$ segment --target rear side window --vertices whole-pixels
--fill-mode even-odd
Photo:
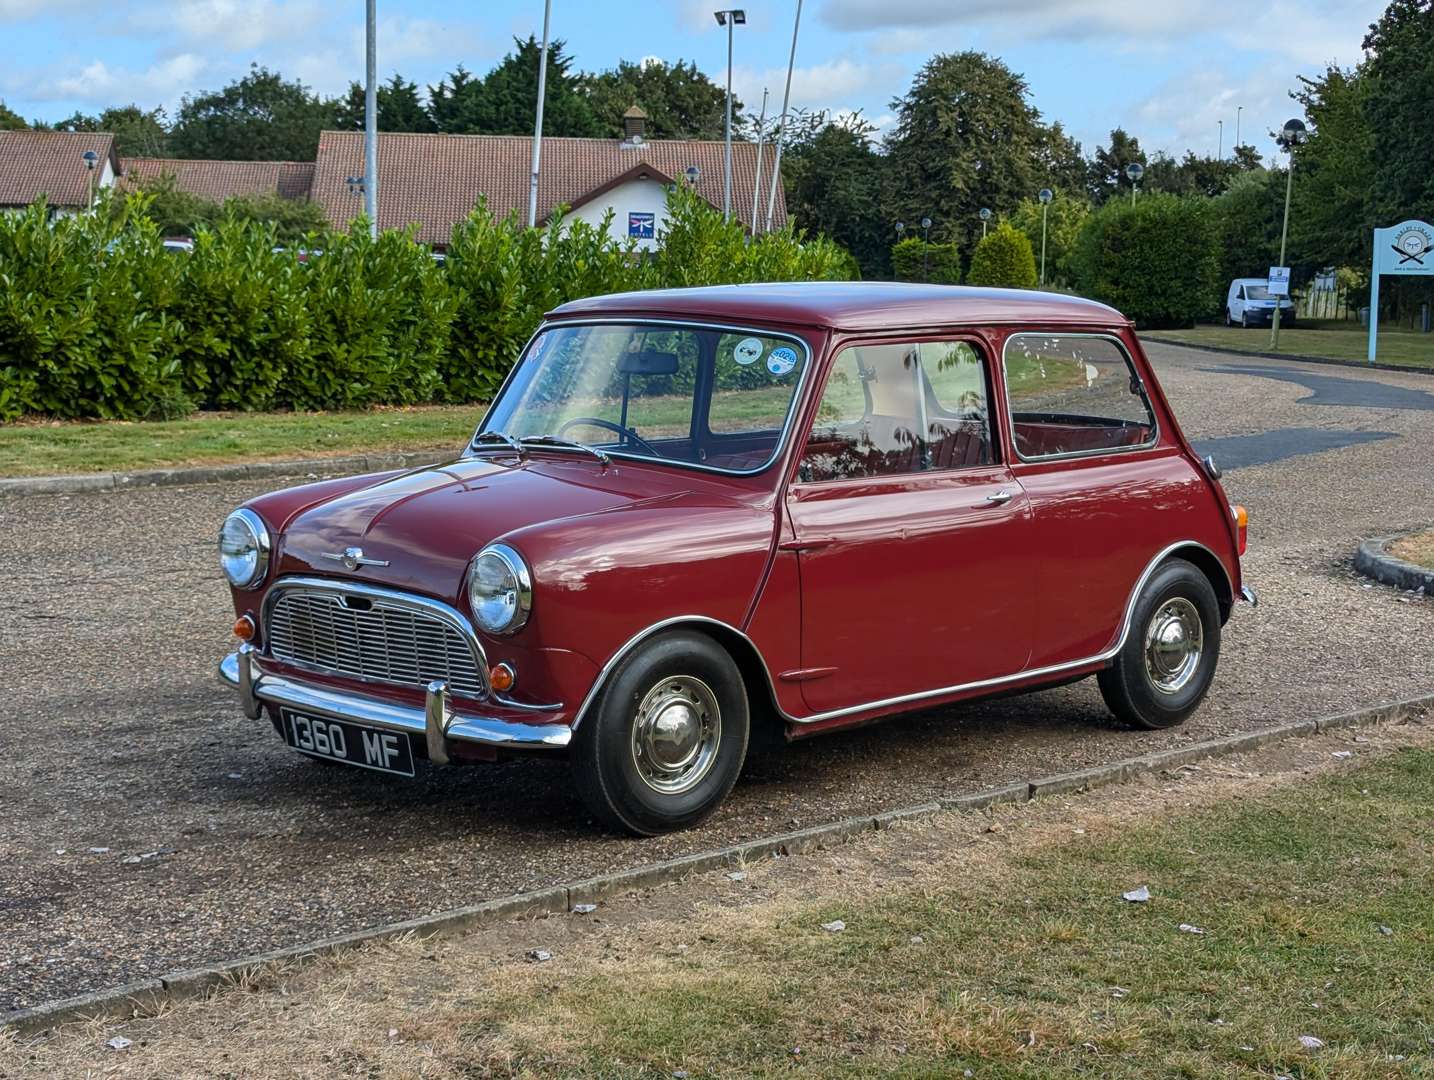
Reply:
[[[1113,339],[1103,337],[1018,334],[1007,340],[1004,363],[1016,448],[1021,458],[1030,459],[1134,449],[1152,444],[1156,435],[1156,423],[1145,389],[1123,348]]]
[[[836,356],[804,451],[800,471],[801,479],[814,481],[884,476],[991,464],[993,456],[984,361],[967,342],[958,341],[931,341],[850,346]]]

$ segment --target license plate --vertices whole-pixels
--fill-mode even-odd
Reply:
[[[282,733],[287,744],[305,754],[383,772],[414,777],[412,746],[408,735],[323,717],[312,716],[281,709]]]

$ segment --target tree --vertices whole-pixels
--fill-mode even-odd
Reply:
[[[1037,189],[1044,177],[1038,163],[1040,149],[1048,139],[1036,110],[1027,103],[1027,82],[997,59],[971,51],[934,56],[918,73],[908,94],[891,102],[898,119],[886,142],[890,194],[885,207],[891,220],[915,221],[926,215],[934,219],[933,235],[965,246],[979,226],[978,211],[984,206],[998,210],[1011,207]]]
[[[97,117],[78,112],[55,125],[54,130],[76,132],[105,132],[114,134],[116,153],[123,157],[168,157],[168,133],[164,111],[160,108],[145,112],[136,103],[128,106],[104,109]]]
[[[254,64],[247,75],[217,91],[184,97],[170,133],[170,149],[176,157],[227,160],[287,160],[310,161],[315,159],[320,131],[336,122],[336,102],[320,98],[299,82],[284,80],[280,74]]]
[[[1129,186],[1125,170],[1132,163],[1147,165],[1147,158],[1137,139],[1118,126],[1110,132],[1110,147],[1098,147],[1089,166],[1089,191],[1094,202],[1099,206]]]
[[[1161,191],[1178,195],[1201,195],[1212,198],[1225,191],[1241,168],[1235,161],[1211,157],[1198,157],[1191,151],[1187,151],[1184,157],[1178,160],[1162,152],[1149,161],[1141,186],[1144,191]]]
[[[786,191],[789,216],[805,229],[830,237],[853,254],[864,278],[885,277],[890,268],[889,251],[890,225],[872,209],[880,204],[885,179],[886,159],[876,152],[869,139],[874,128],[856,116],[841,123],[828,123],[815,138],[784,152],[782,178]]]
[[[1240,174],[1214,203],[1220,262],[1220,279],[1226,283],[1239,277],[1264,277],[1268,267],[1277,264],[1283,207],[1285,173],[1260,171]]]
[[[29,126],[20,115],[7,107],[4,101],[0,98],[0,130],[26,130]]]
[[[163,236],[195,236],[200,230],[217,228],[226,218],[274,226],[279,241],[288,244],[299,243],[311,233],[328,230],[328,219],[321,205],[307,200],[286,199],[275,194],[232,196],[222,204],[180,189],[172,175],[160,175],[114,198],[110,203],[111,213],[117,218],[136,212],[154,221]]]
[[[1378,215],[1375,204],[1378,173],[1375,163],[1375,136],[1368,114],[1375,81],[1358,69],[1346,70],[1331,66],[1321,78],[1302,78],[1294,97],[1303,107],[1311,130],[1307,141],[1295,149],[1294,191],[1290,238],[1296,261],[1317,268],[1345,265],[1365,266],[1369,262],[1371,237]]]
[[[1031,243],[1026,235],[1004,220],[976,245],[967,276],[969,285],[1014,288],[1033,288],[1037,283],[1037,271]]]
[[[526,41],[514,38],[516,49],[479,81],[460,67],[430,90],[430,111],[437,130],[454,134],[531,134],[534,126],[541,47],[532,35]],[[559,39],[550,45],[545,91],[544,136],[602,136],[603,128],[586,96],[579,90],[579,77],[569,73],[573,60],[565,54],[565,43]]]
[[[578,85],[607,136],[618,137],[623,134],[622,114],[633,105],[638,105],[648,114],[647,136],[655,138],[719,140],[724,135],[726,89],[715,84],[691,62],[679,61],[670,66],[658,59],[638,63],[622,60],[616,68],[599,73],[577,76]],[[743,105],[733,96],[734,126],[738,123]]]
[[[1084,222],[1092,211],[1092,205],[1083,193],[1071,195],[1058,192],[1046,209],[1046,284],[1073,286],[1075,279],[1072,258]],[[1023,201],[1007,220],[1029,240],[1039,268],[1042,231],[1042,206],[1035,198]]]
[[[1380,222],[1390,224],[1410,217],[1427,216],[1434,205],[1434,171],[1429,168],[1429,148],[1434,142],[1434,58],[1434,0],[1393,0],[1362,42],[1368,56],[1364,72],[1371,81],[1365,109],[1373,141],[1372,163],[1374,168],[1371,196],[1373,209]]]
[[[434,120],[420,99],[417,84],[405,80],[396,72],[388,82],[380,85],[376,90],[378,130],[385,132],[432,132],[436,130]],[[335,126],[347,130],[361,130],[365,127],[366,104],[365,87],[357,82],[351,82],[348,94],[338,107]]]
[[[1038,176],[1046,186],[1059,193],[1084,197],[1086,190],[1087,163],[1082,154],[1081,143],[1065,133],[1062,124],[1058,121],[1043,129],[1037,148],[1037,162]]]

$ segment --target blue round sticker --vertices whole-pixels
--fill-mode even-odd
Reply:
[[[783,377],[793,371],[798,362],[798,355],[794,350],[788,347],[782,346],[771,350],[767,358],[766,364],[769,371],[773,376]]]

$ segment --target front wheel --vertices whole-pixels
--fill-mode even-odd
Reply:
[[[572,761],[577,789],[593,813],[608,826],[645,837],[691,826],[708,816],[732,789],[745,759],[750,728],[746,693],[741,673],[728,653],[712,639],[697,632],[677,631],[660,635],[641,646],[617,668],[592,711],[581,721],[573,746]]]
[[[1138,596],[1125,642],[1111,667],[1099,673],[1098,682],[1105,703],[1119,719],[1142,728],[1159,729],[1179,725],[1199,707],[1211,684],[1218,661],[1221,631],[1219,604],[1209,580],[1198,568],[1181,559],[1171,559],[1156,570]]]

